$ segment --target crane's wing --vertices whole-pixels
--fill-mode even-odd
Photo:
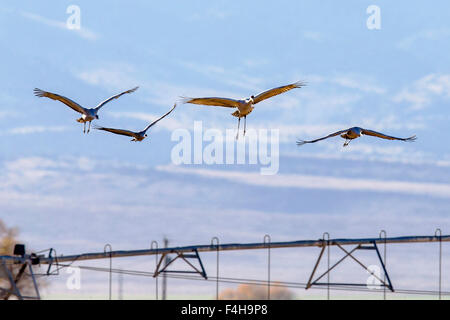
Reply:
[[[362,129],[361,133],[365,135],[368,135],[377,137],[390,140],[412,141],[413,141],[417,139],[415,135],[412,136],[407,138],[399,138],[383,134],[375,131],[364,129]]]
[[[350,129],[345,129],[331,134],[327,136],[317,139],[308,141],[306,140],[297,140],[297,145],[299,146],[303,145],[307,143],[314,143],[325,139],[339,135],[348,131]]]
[[[298,82],[291,84],[271,89],[261,93],[253,98],[254,102],[254,104],[258,103],[264,100],[280,94],[288,91],[295,88],[300,88],[306,85],[305,83],[301,82]]]
[[[137,90],[140,87],[135,87],[135,88],[125,91],[119,94],[115,95],[100,103],[95,109],[98,110],[102,107],[107,103],[114,99],[116,99],[125,94],[131,93]]]
[[[109,128],[94,126],[94,129],[99,130],[110,132],[115,134],[122,135],[126,136],[135,137],[136,133],[128,130],[118,129],[113,128]]]
[[[165,114],[159,118],[148,125],[144,130],[145,133],[150,127],[151,127],[158,122],[168,115],[176,108],[177,104],[175,103],[173,107]]]
[[[66,97],[53,93],[44,91],[40,89],[36,88],[34,90],[34,94],[39,97],[46,97],[51,99],[60,101],[74,110],[82,114],[86,114],[85,109],[82,107],[77,103]]]
[[[217,106],[234,108],[239,106],[239,104],[237,100],[226,98],[213,97],[201,98],[192,98],[182,97],[182,102],[185,103],[189,103],[193,104],[204,105]]]

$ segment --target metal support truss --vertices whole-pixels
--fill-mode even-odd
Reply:
[[[345,250],[339,243],[335,243],[334,244],[332,240],[329,244],[323,243],[320,253],[309,279],[305,289],[309,289],[313,286],[365,286],[368,284],[356,283],[339,283],[319,282],[324,276],[330,273],[330,272],[347,258],[349,257],[353,260],[379,281],[380,283],[379,287],[385,287],[394,292],[394,289],[388,274],[384,263],[377,246],[376,241],[372,241],[370,245],[357,244],[356,247],[349,251]],[[314,276],[321,261],[324,252],[327,245],[335,245],[343,251],[345,255],[333,265],[330,268],[329,266],[327,271],[322,274],[314,280]],[[356,258],[353,254],[357,250],[375,250],[379,261],[382,267],[385,277],[386,281],[382,279],[378,276],[372,271],[367,268],[361,261]]]
[[[0,288],[0,292],[2,292],[2,300],[8,300],[12,296],[16,296],[19,300],[30,299],[40,299],[40,295],[34,272],[30,260],[25,260],[21,265],[19,270],[15,276],[8,266],[5,260],[2,260],[0,267],[0,274],[4,276],[8,280],[9,284],[9,288]],[[23,277],[27,268],[28,268],[29,274],[32,279],[33,285],[37,296],[26,296],[21,293],[18,285],[20,281]]]
[[[163,253],[161,257],[154,273],[153,277],[157,277],[161,273],[191,273],[200,274],[203,278],[208,279],[201,259],[196,248],[191,251],[195,253],[192,254],[188,254],[174,250],[170,253],[176,253],[178,255],[169,261],[165,266],[161,268],[162,263],[166,257],[169,253]],[[172,263],[178,259],[179,257],[188,264],[194,271],[178,270],[167,270]],[[193,265],[188,259],[195,259],[199,262],[200,269]]]

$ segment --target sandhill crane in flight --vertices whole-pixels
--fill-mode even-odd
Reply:
[[[297,140],[297,145],[299,146],[303,145],[307,143],[313,143],[329,138],[340,135],[341,137],[345,139],[344,147],[348,146],[351,141],[358,138],[362,135],[368,135],[390,140],[413,141],[417,139],[415,135],[407,138],[399,138],[387,135],[374,131],[365,129],[358,127],[351,128],[339,131],[318,139],[308,141],[302,140]]]
[[[240,121],[243,116],[244,120],[244,137],[246,130],[246,116],[252,112],[255,104],[272,97],[288,91],[295,88],[300,88],[306,85],[302,82],[297,82],[295,83],[271,89],[261,93],[259,95],[255,96],[252,95],[250,98],[237,100],[228,98],[211,97],[203,98],[187,98],[183,97],[183,102],[188,103],[201,105],[220,106],[222,107],[237,108],[237,110],[231,114],[238,118],[238,130],[236,138],[237,140],[239,135],[239,131]]]
[[[83,132],[86,133],[86,126],[86,122],[89,122],[89,127],[87,133],[90,133],[91,123],[94,119],[99,119],[98,112],[104,105],[114,99],[116,99],[125,94],[131,93],[137,90],[140,87],[135,87],[135,88],[125,91],[119,94],[113,96],[109,98],[102,102],[94,108],[85,108],[81,106],[77,103],[66,97],[53,93],[44,91],[35,87],[34,94],[39,97],[46,97],[54,100],[58,100],[82,115],[80,119],[75,120],[80,123],[84,123],[84,128]]]
[[[171,110],[170,110],[165,114],[151,123],[143,130],[139,132],[135,132],[127,130],[110,128],[101,127],[95,126],[94,129],[99,130],[107,131],[115,134],[127,136],[134,138],[130,141],[135,141],[135,142],[144,140],[147,136],[146,131],[151,127],[168,115],[174,110],[177,105],[175,103],[174,105]]]

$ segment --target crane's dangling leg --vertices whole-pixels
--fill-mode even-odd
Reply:
[[[91,128],[91,121],[89,121],[89,125],[87,133],[89,133]]]
[[[246,116],[244,116],[244,132],[243,136],[245,137],[246,129]]]
[[[351,139],[346,139],[345,143],[344,143],[343,147],[347,147],[351,141]]]
[[[84,122],[84,126],[83,133],[86,133],[86,122]]]
[[[239,134],[240,121],[240,117],[238,117],[238,127],[237,131],[236,140],[238,140]]]

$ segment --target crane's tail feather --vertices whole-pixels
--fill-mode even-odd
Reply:
[[[231,113],[232,116],[236,117],[241,118],[239,110],[234,111],[236,112]]]

